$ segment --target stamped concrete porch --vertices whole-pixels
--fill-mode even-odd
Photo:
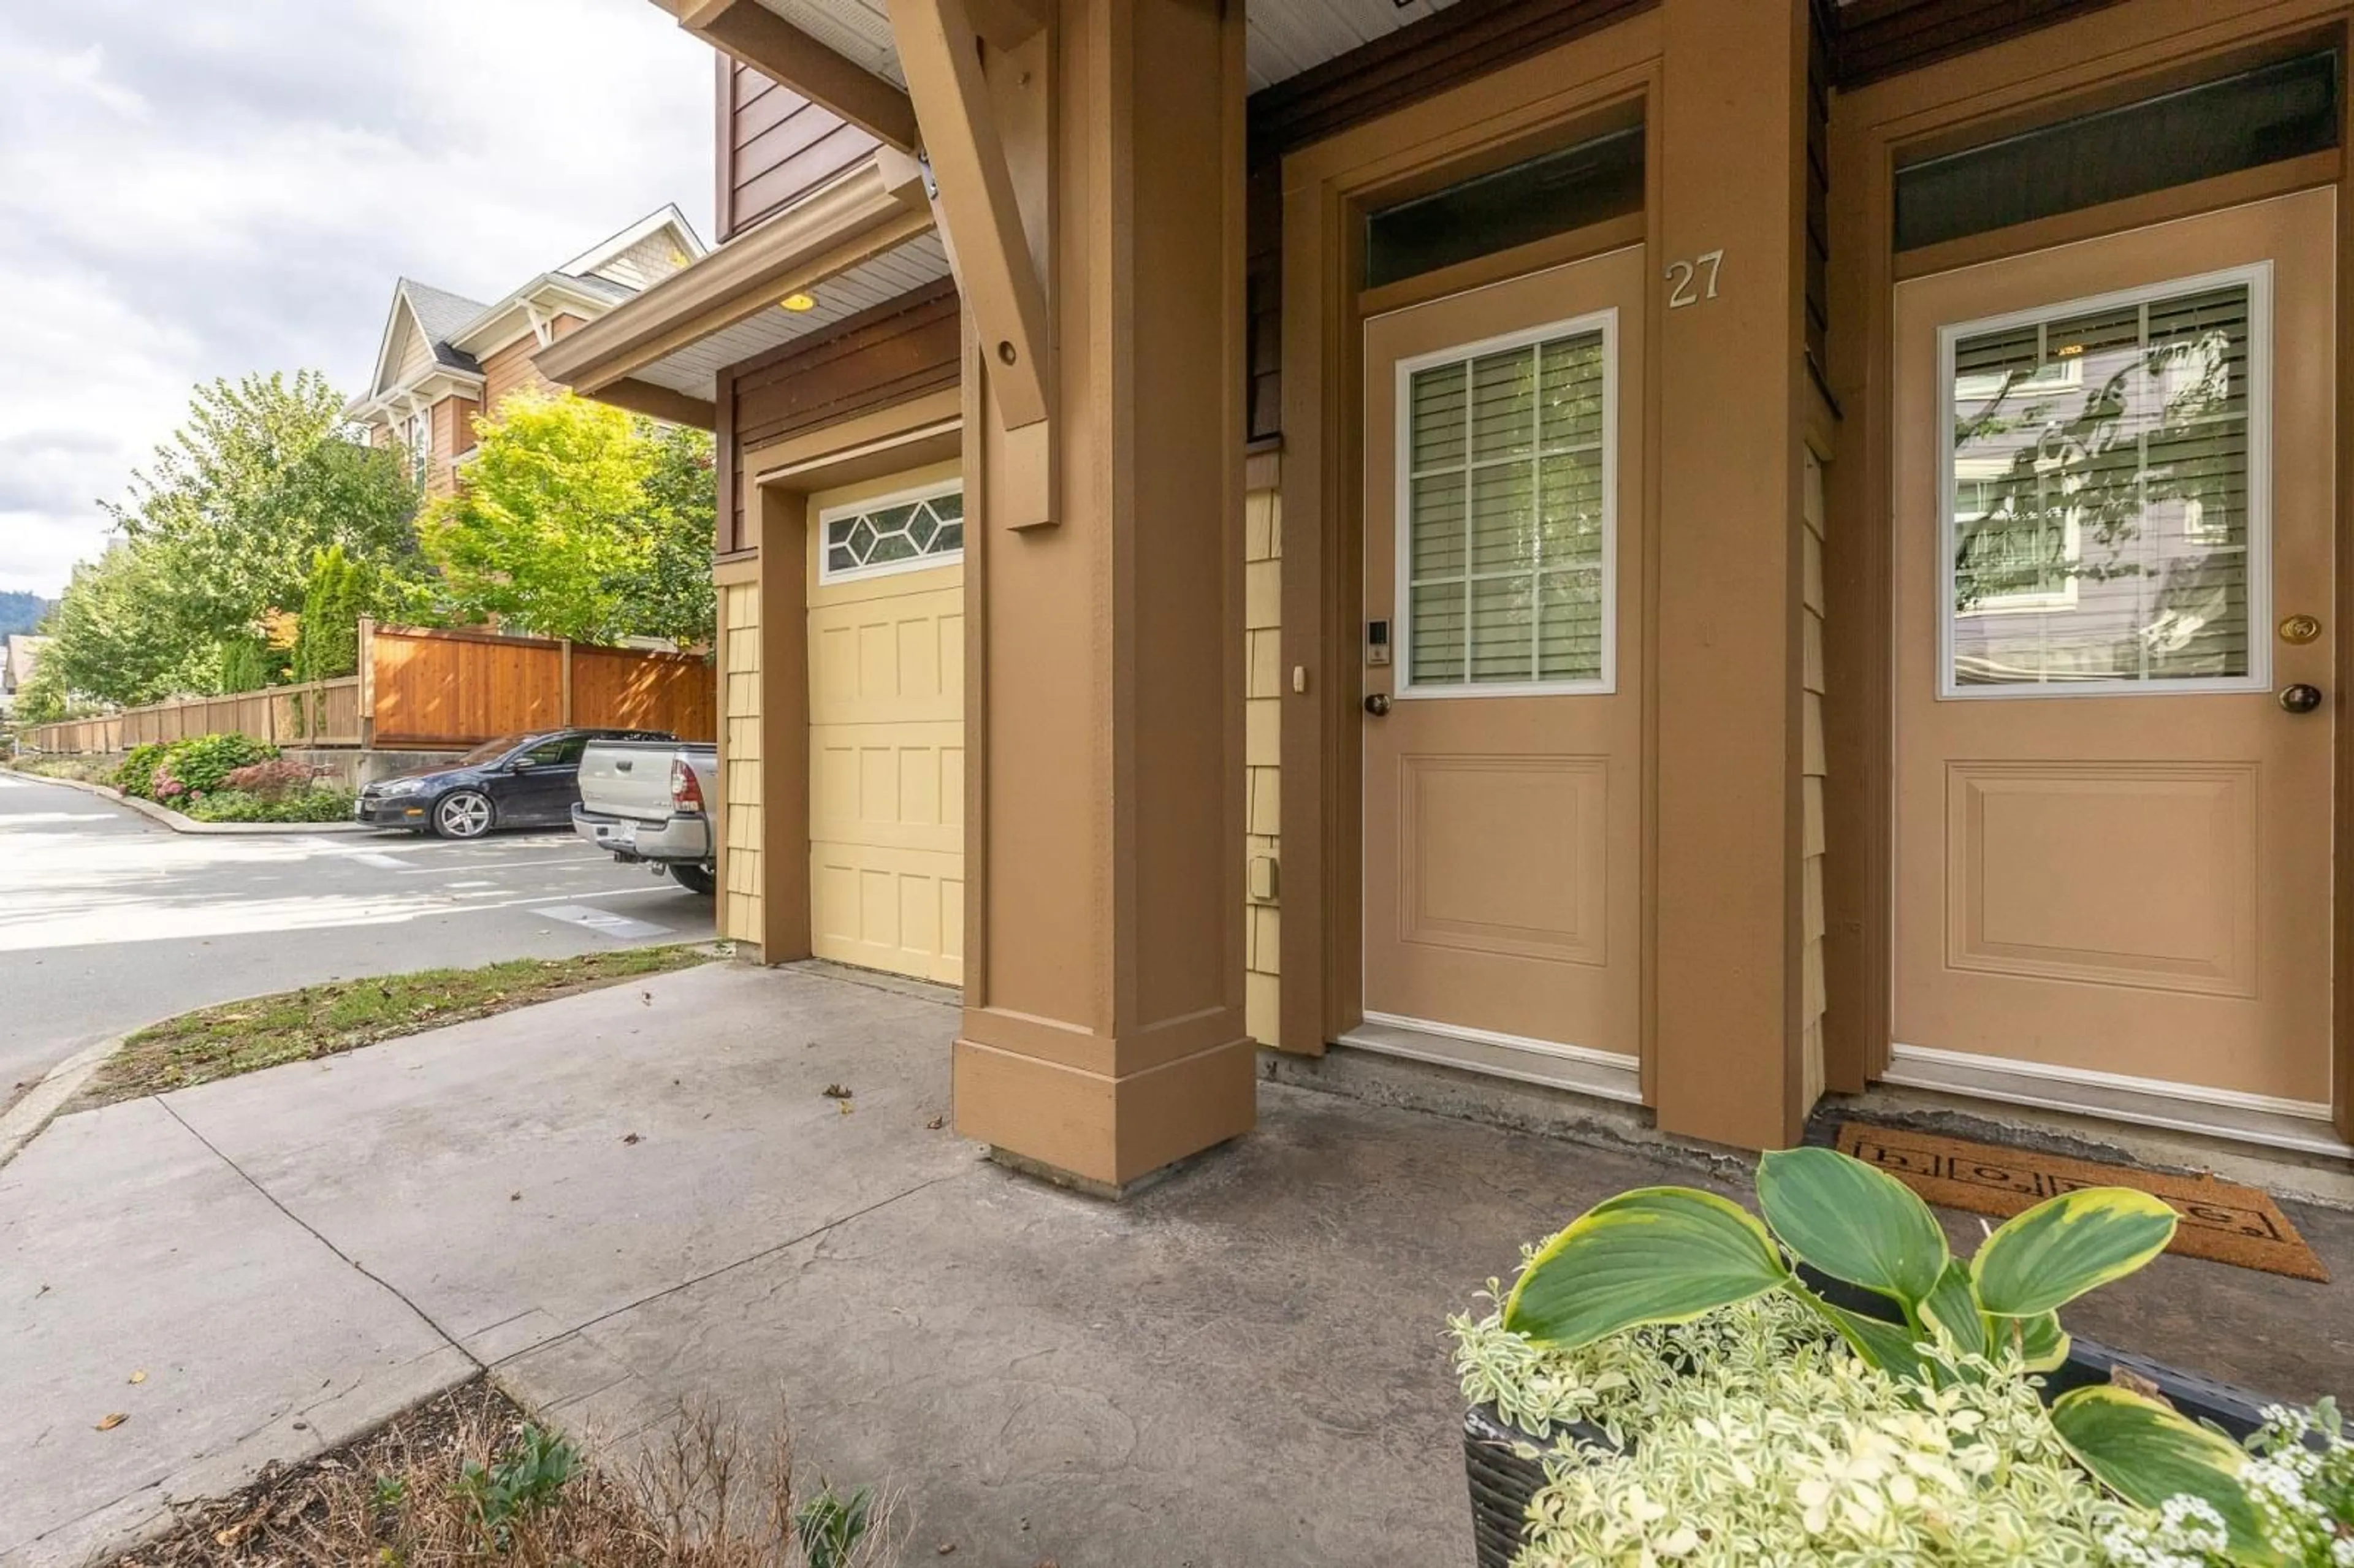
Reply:
[[[1470,1562],[1445,1317],[1534,1237],[1618,1187],[1705,1177],[1703,1168],[1265,1082],[1259,1130],[1117,1207],[1007,1173],[941,1126],[956,1009],[943,993],[809,965],[773,972],[715,966],[61,1122],[0,1176],[0,1274],[40,1282],[0,1304],[1,1451],[0,1561],[67,1561],[146,1519],[166,1491],[224,1490],[238,1464],[310,1452],[481,1366],[555,1418],[622,1444],[695,1394],[737,1403],[758,1419],[785,1393],[806,1465],[844,1485],[881,1481],[903,1494],[909,1560],[1017,1568]],[[2081,1331],[2288,1396],[2354,1383],[2354,1215],[2297,1205],[2291,1213],[2342,1283],[2326,1287],[2170,1257],[2072,1316]],[[190,1170],[122,1193],[106,1175],[185,1158]],[[128,1408],[132,1423],[101,1436],[86,1413]]]

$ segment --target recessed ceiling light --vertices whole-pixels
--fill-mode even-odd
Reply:
[[[805,313],[813,310],[817,302],[811,294],[798,291],[786,296],[780,302],[780,307],[788,312]]]

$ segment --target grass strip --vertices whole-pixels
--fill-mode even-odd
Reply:
[[[293,1062],[323,1058],[398,1037],[709,961],[718,951],[705,943],[606,950],[555,959],[524,959],[466,969],[440,969],[337,981],[194,1011],[133,1033],[67,1108],[77,1110],[191,1086]]]

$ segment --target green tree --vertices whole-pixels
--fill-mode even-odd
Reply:
[[[493,418],[477,421],[478,447],[457,493],[433,502],[419,522],[423,549],[440,573],[451,604],[462,616],[496,617],[519,630],[591,642],[654,635],[693,643],[709,638],[713,616],[710,564],[714,504],[709,434],[656,423],[568,394],[511,396]]]
[[[217,659],[226,649],[258,633],[264,612],[299,605],[319,550],[340,545],[351,557],[413,577],[422,568],[413,527],[419,494],[399,455],[358,445],[344,437],[341,397],[317,372],[304,371],[217,381],[196,389],[186,422],[132,480],[129,499],[108,508],[131,545],[160,564],[163,590],[150,607],[194,654]]]
[[[181,692],[217,689],[220,642],[193,647],[158,610],[175,593],[170,563],[154,548],[127,540],[115,543],[99,559],[78,566],[61,599],[45,624],[54,639],[37,667],[30,690],[43,708],[61,711],[84,700],[133,706]]]

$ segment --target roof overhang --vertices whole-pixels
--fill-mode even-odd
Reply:
[[[449,340],[451,346],[481,359],[541,327],[553,314],[568,309],[584,319],[593,319],[618,307],[610,296],[598,294],[557,273],[544,273],[489,309]]]
[[[480,375],[436,365],[414,379],[352,401],[343,411],[345,420],[366,420],[379,414],[403,415],[420,409],[449,397],[481,398],[485,379]]]
[[[563,336],[534,357],[545,376],[595,399],[684,423],[716,425],[716,369],[820,330],[875,301],[947,273],[919,164],[885,146],[793,204],[600,318]],[[781,300],[804,292],[822,302],[818,309],[797,314],[779,310]]]

